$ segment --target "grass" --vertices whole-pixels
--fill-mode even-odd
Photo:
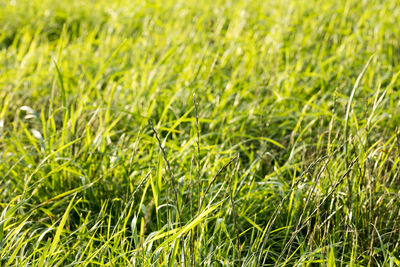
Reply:
[[[0,256],[1,266],[379,266],[400,266],[400,156],[400,85],[399,6],[396,1],[244,1],[191,1],[106,1],[0,0]]]

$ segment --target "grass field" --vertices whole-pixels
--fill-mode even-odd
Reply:
[[[276,0],[259,1],[231,0],[98,1],[0,0],[0,266],[400,266],[400,42],[400,4],[396,1],[330,0],[326,1]]]

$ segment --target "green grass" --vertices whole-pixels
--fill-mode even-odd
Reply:
[[[400,266],[400,81],[399,6],[397,1],[361,1],[357,0],[301,1],[190,0],[140,1],[117,0],[111,1],[0,0],[0,266],[326,266]]]

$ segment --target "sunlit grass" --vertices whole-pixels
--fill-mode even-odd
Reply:
[[[171,1],[53,1],[0,1],[0,248],[1,266],[240,266],[400,266],[400,200],[399,153],[400,95],[399,91],[400,53],[398,20],[400,7],[395,1]]]

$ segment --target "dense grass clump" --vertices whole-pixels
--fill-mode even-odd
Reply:
[[[0,0],[0,266],[9,266],[384,266],[400,266],[400,79],[399,6],[397,1],[299,1],[248,1],[242,0],[166,1],[110,1]]]

